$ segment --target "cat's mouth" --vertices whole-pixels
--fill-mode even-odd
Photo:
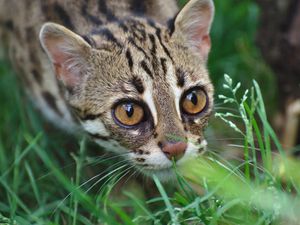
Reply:
[[[189,160],[204,154],[206,151],[207,142],[204,140],[199,144],[194,144],[190,141],[184,154],[181,158],[176,160],[175,158],[170,159],[161,153],[152,153],[149,157],[142,158],[142,156],[134,157],[134,164],[136,168],[144,174],[148,176],[156,175],[159,179],[165,181],[170,180],[174,180],[176,177],[176,168],[179,168]]]

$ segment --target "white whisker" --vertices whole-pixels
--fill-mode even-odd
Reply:
[[[98,180],[90,187],[84,192],[86,194],[94,187],[103,180],[113,174],[121,169],[122,169],[128,165],[126,164],[122,166],[117,168],[118,169],[115,169],[107,174],[103,177],[102,177]],[[127,170],[128,169],[124,170],[127,171]]]

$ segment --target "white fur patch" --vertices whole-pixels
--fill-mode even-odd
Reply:
[[[110,135],[108,131],[106,129],[103,123],[99,120],[92,120],[94,121],[89,120],[87,121],[81,122],[82,125],[84,129],[85,130],[90,133],[93,134],[97,134],[106,137]]]
[[[154,168],[156,170],[167,169],[172,167],[172,163],[165,155],[160,149],[157,149],[157,151],[151,153],[146,159],[146,163],[150,166]]]
[[[158,119],[156,107],[154,103],[152,87],[152,82],[151,85],[147,85],[146,89],[143,95],[143,98],[144,100],[147,104],[152,114],[154,120],[154,124],[157,125]]]
[[[182,164],[190,159],[195,158],[197,156],[198,150],[197,146],[192,143],[188,143],[188,145],[186,151],[184,155],[177,163],[177,165],[181,165]]]
[[[175,105],[176,107],[176,111],[178,115],[178,118],[182,119],[181,118],[180,105],[180,101],[182,93],[182,89],[180,89],[177,85],[177,78],[175,74],[174,67],[171,65],[169,65],[168,68],[166,78],[167,76],[167,81],[169,84],[175,97],[174,100]]]
[[[136,135],[134,136],[140,135],[140,132],[137,130],[131,130],[133,131],[129,131],[131,135]]]

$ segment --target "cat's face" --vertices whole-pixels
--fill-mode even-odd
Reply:
[[[46,24],[41,32],[42,43],[53,62],[56,73],[66,90],[66,99],[73,109],[83,129],[98,143],[118,153],[122,154],[133,164],[146,173],[155,173],[161,177],[168,177],[174,160],[179,164],[188,158],[194,157],[202,152],[207,144],[202,134],[213,106],[213,89],[206,68],[206,62],[210,47],[209,31],[213,15],[213,5],[211,0],[192,0],[178,15],[171,30],[145,19],[131,18],[125,21],[112,23],[95,30],[83,38],[55,24]]]

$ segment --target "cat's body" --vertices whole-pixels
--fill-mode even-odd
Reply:
[[[172,19],[178,10],[174,0],[117,0],[92,0],[86,1],[64,0],[12,0],[8,1],[0,0],[0,38],[8,47],[11,60],[33,101],[49,119],[62,128],[69,130],[81,128],[100,144],[107,143],[112,148],[121,152],[127,152],[127,158],[146,172],[155,171],[168,174],[169,169],[172,165],[171,157],[180,158],[184,155],[197,155],[204,145],[203,130],[210,114],[213,102],[213,89],[206,70],[206,61],[210,45],[208,34],[213,15],[213,3],[208,0],[193,0],[182,10],[172,24]],[[190,142],[202,144],[198,146]],[[200,13],[198,19],[196,13]],[[171,25],[167,26],[169,20]]]

